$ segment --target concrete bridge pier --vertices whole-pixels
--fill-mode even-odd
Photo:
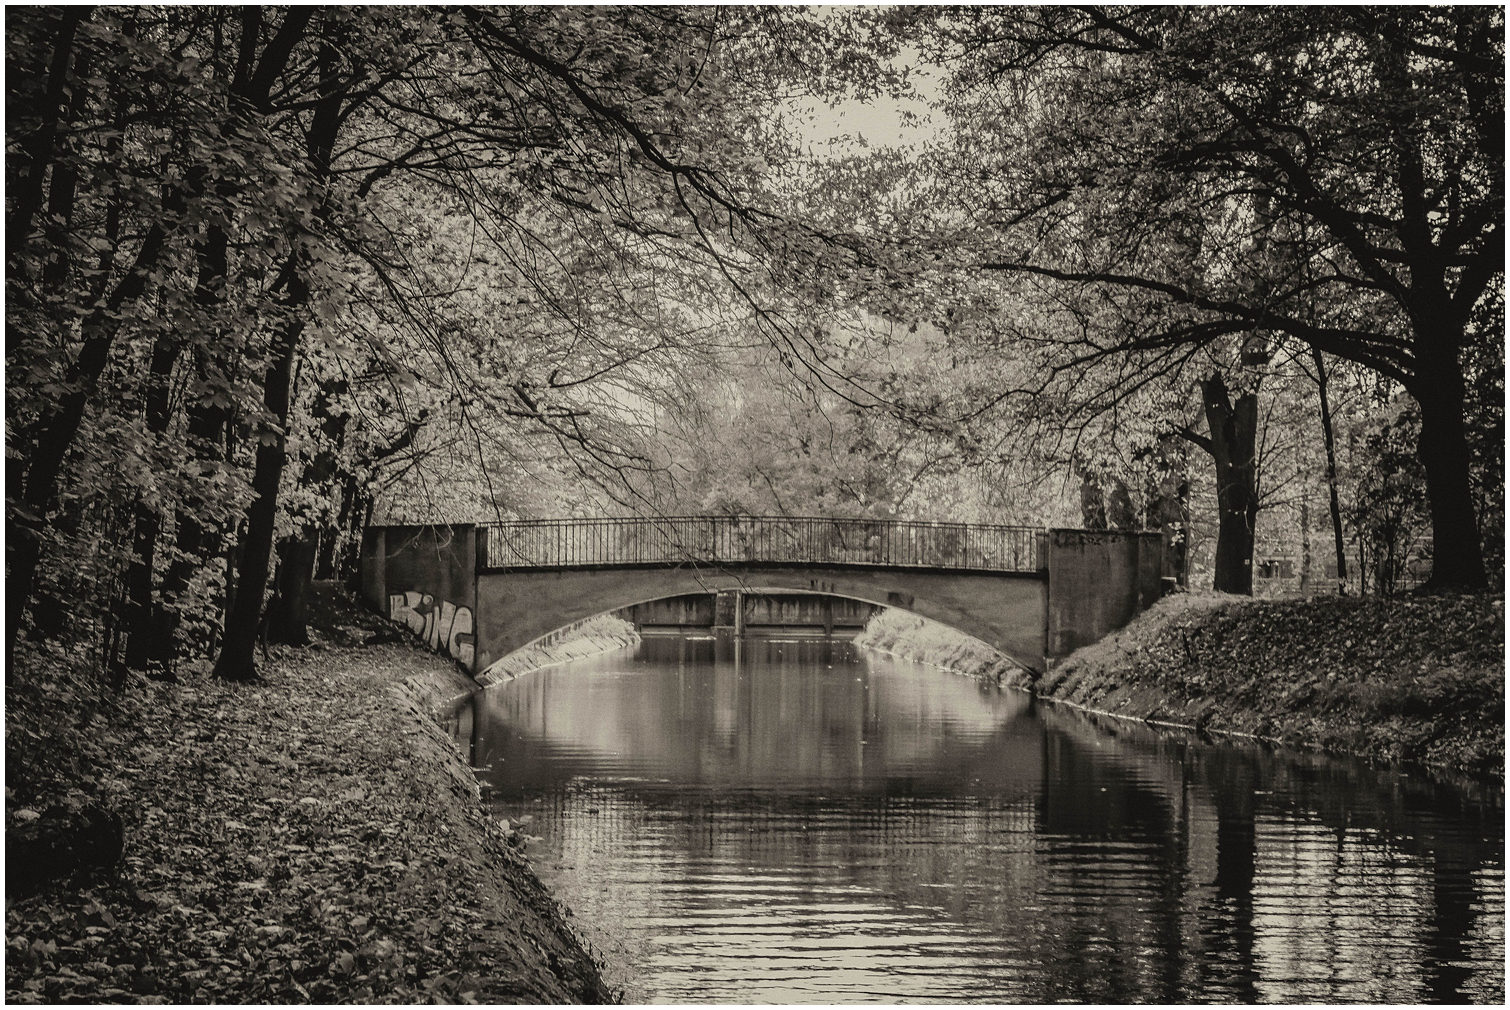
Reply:
[[[717,591],[715,595],[713,628],[717,631],[729,631],[736,635],[743,635],[745,630],[744,609],[745,600],[743,591],[739,589]]]

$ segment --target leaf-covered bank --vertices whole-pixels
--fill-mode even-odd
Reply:
[[[6,993],[12,1002],[601,1002],[609,999],[593,962],[564,924],[563,913],[481,808],[473,775],[432,717],[433,704],[467,686],[447,662],[409,645],[345,646],[328,637],[309,650],[275,650],[260,682],[238,685],[195,675],[174,686],[134,680],[123,694],[99,700],[92,685],[69,678],[66,657],[40,650],[26,652],[7,712],[7,840],[24,823],[65,807],[112,810],[124,826],[124,856],[118,868],[17,898],[15,859],[8,860]]]
[[[1234,597],[1179,595],[1164,599],[1126,628],[1073,654],[1030,685],[1038,696],[1108,714],[1219,733],[1248,735],[1283,744],[1346,752],[1381,761],[1406,761],[1480,774],[1504,774],[1504,600],[1500,596],[1456,595],[1394,598],[1318,597],[1301,600],[1251,600]],[[958,635],[936,625],[924,625],[918,634],[889,632],[893,654],[997,677],[995,670],[982,665],[984,645],[963,646]]]

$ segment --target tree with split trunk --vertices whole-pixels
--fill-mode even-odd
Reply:
[[[915,236],[911,244],[964,270],[1013,278],[1059,307],[1057,323],[1027,335],[1050,369],[1073,372],[1099,361],[1182,354],[1248,333],[1266,332],[1366,367],[1402,386],[1420,405],[1419,457],[1424,468],[1434,536],[1434,587],[1481,588],[1487,583],[1464,402],[1503,333],[1492,324],[1503,278],[1503,14],[1498,8],[1132,8],[1097,6],[894,11],[874,17],[914,39],[949,77],[944,103],[953,130],[930,156],[942,212],[932,235]],[[1207,399],[1241,442],[1248,406],[1218,396]],[[1248,508],[1241,493],[1223,508],[1224,529]],[[1240,453],[1218,467],[1243,465]]]

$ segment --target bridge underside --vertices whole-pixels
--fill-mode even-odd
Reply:
[[[884,608],[866,602],[826,594],[803,592],[756,592],[735,591],[719,593],[702,592],[636,604],[612,613],[632,623],[643,632],[670,629],[682,632],[692,629],[722,629],[737,633],[760,633],[765,631],[854,634],[863,629],[873,615]]]
[[[921,569],[886,569],[868,566],[751,564],[717,568],[652,566],[562,570],[526,569],[478,573],[476,584],[476,670],[479,675],[511,652],[567,624],[608,611],[673,596],[733,590],[822,593],[905,610],[942,623],[984,641],[1026,667],[1041,672],[1045,667],[1048,585],[1046,574],[985,573]]]

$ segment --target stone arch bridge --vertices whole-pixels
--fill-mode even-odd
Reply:
[[[816,594],[911,611],[980,639],[1029,669],[1044,671],[1049,662],[1120,627],[1160,595],[1162,550],[1159,534],[805,517],[720,516],[637,519],[541,520],[492,525],[384,526],[367,529],[362,550],[362,593],[368,605],[410,629],[479,678],[505,656],[577,620],[639,604],[697,594]]]

